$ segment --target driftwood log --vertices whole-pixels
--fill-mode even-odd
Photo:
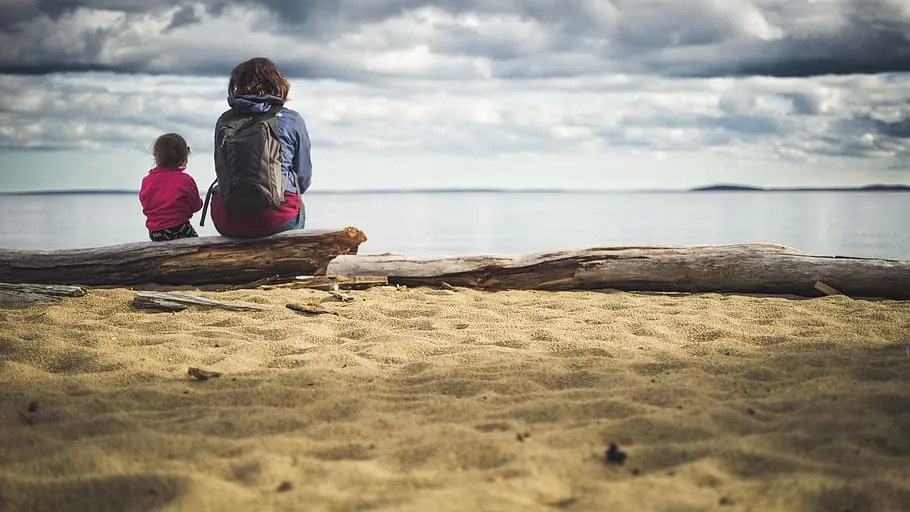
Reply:
[[[169,312],[177,312],[192,307],[196,307],[208,309],[223,309],[231,311],[248,312],[257,312],[268,311],[272,309],[265,307],[234,304],[216,301],[202,297],[180,294],[150,291],[137,291],[132,304],[133,308]]]
[[[288,282],[298,275],[323,275],[328,262],[337,255],[356,253],[359,245],[367,239],[359,229],[349,227],[338,231],[316,230],[291,231],[259,239],[234,239],[222,237],[207,237],[184,239],[167,242],[146,242],[87,249],[43,251],[0,249],[0,282],[100,285],[121,285],[152,283],[190,285],[242,283],[280,276]]]
[[[83,288],[75,286],[52,285],[22,284],[0,283],[0,305],[5,304],[23,304],[35,302],[52,302],[60,300],[63,297],[79,297],[87,294]]]
[[[483,256],[448,258],[411,258],[393,255],[339,256],[329,264],[326,277],[386,276],[390,284],[441,286],[443,282],[452,285],[491,289],[534,289],[555,290],[607,288],[634,291],[723,292],[820,296],[815,284],[820,281],[849,296],[910,299],[910,261],[806,255],[788,247],[766,244],[684,247],[609,247],[560,252],[547,252],[514,257],[502,256]]]

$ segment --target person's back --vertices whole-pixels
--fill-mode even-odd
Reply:
[[[157,138],[153,150],[156,165],[142,180],[139,197],[146,220],[146,226],[149,232],[149,238],[154,241],[164,241],[198,236],[189,221],[194,213],[203,206],[196,183],[191,176],[184,172],[189,154],[189,147],[181,135],[170,133]]]
[[[304,120],[296,111],[283,107],[290,86],[271,61],[259,58],[242,63],[235,68],[230,78],[228,102],[231,108],[220,117],[215,127],[215,160],[219,183],[215,184],[211,192],[211,215],[217,230],[225,236],[242,237],[259,237],[291,229],[302,229],[305,222],[304,206],[299,196],[309,188],[311,176],[310,142]],[[282,197],[274,198],[270,190],[261,190],[264,199],[237,198],[246,192],[236,193],[232,188],[238,180],[255,181],[256,168],[249,169],[261,160],[263,168],[271,165],[271,158],[256,152],[267,152],[270,141],[266,139],[262,150],[251,148],[242,150],[257,154],[236,156],[237,147],[246,148],[243,142],[234,144],[237,139],[250,139],[238,133],[250,129],[254,139],[261,133],[276,137],[278,144],[276,150],[280,160]],[[262,168],[261,188],[267,189],[273,181],[265,178],[270,169]],[[265,125],[274,116],[274,135],[270,132],[272,124]],[[264,201],[271,201],[265,209],[259,205]],[[225,186],[224,197],[220,193]]]

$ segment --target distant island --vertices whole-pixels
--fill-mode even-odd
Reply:
[[[693,192],[732,191],[773,192],[804,192],[808,191],[812,192],[819,191],[844,192],[905,192],[910,191],[910,186],[906,185],[897,185],[875,184],[858,187],[760,187],[732,184],[719,184],[689,189]]]

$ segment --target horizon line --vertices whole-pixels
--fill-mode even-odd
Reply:
[[[309,190],[305,194],[314,195],[395,194],[444,193],[562,193],[570,194],[587,193],[659,193],[735,191],[754,192],[819,191],[910,191],[910,184],[875,184],[851,186],[806,186],[784,187],[765,187],[736,184],[716,184],[684,188],[600,189],[544,188],[495,188],[479,187],[423,188],[405,189],[401,188],[377,189],[324,190]],[[0,191],[0,195],[8,196],[21,195],[138,195],[139,190],[123,189],[36,189],[19,191]]]

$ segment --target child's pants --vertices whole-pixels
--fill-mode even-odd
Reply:
[[[175,227],[162,230],[149,231],[149,236],[152,241],[163,241],[174,240],[184,238],[188,238],[197,237],[198,235],[188,220],[187,222]]]

